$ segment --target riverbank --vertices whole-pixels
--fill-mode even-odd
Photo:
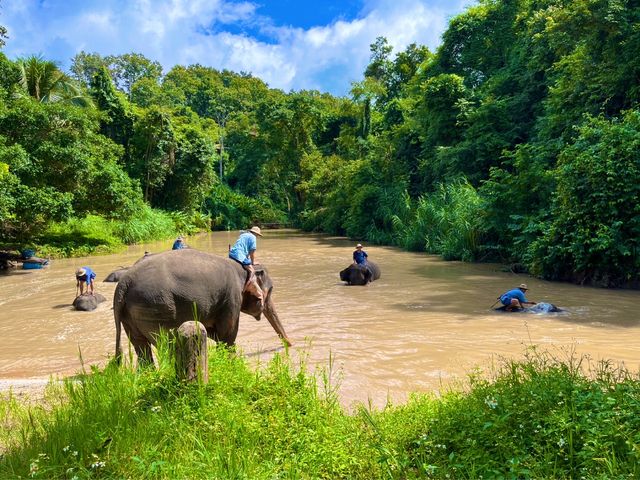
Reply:
[[[113,478],[246,478],[265,479],[277,477],[379,479],[512,477],[517,478],[636,478],[640,473],[637,456],[640,383],[638,376],[603,363],[589,377],[582,374],[585,358],[561,363],[544,354],[534,353],[522,362],[504,362],[491,378],[472,375],[465,388],[444,392],[438,397],[427,395],[412,396],[406,403],[377,410],[362,405],[349,413],[339,405],[335,386],[323,372],[310,376],[304,364],[294,363],[287,355],[279,354],[267,363],[254,368],[244,359],[219,348],[210,349],[209,385],[185,384],[178,382],[162,346],[159,369],[138,371],[110,366],[61,385],[55,401],[37,406],[0,400],[0,411],[10,428],[0,430],[0,442],[6,449],[0,461],[0,476],[40,478],[92,477]]]
[[[191,235],[201,232],[210,231],[211,221],[208,216],[197,213],[187,214],[180,212],[166,212],[146,207],[133,218],[123,221],[92,215],[79,218],[72,218],[64,222],[51,223],[46,230],[33,237],[23,239],[0,242],[0,251],[19,253],[26,249],[33,250],[37,256],[48,258],[72,258],[95,255],[103,255],[124,252],[129,245],[174,238],[179,234]]]

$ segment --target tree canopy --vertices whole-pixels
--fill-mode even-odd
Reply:
[[[159,64],[137,53],[110,56],[81,52],[73,58],[70,75],[40,56],[11,61],[0,54],[0,213],[2,238],[27,237],[51,220],[90,213],[126,217],[146,205],[177,212],[194,212],[210,216],[215,228],[243,228],[254,222],[279,222],[469,260],[496,260],[516,265],[543,277],[604,285],[638,285],[640,268],[637,250],[638,120],[640,93],[640,2],[636,0],[482,0],[451,20],[435,53],[415,43],[398,52],[381,36],[370,46],[370,61],[346,99],[315,91],[283,92],[250,75],[196,65],[176,66],[164,74]]]

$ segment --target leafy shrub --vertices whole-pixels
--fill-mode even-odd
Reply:
[[[465,180],[461,180],[445,185],[441,183],[435,193],[419,198],[412,215],[403,219],[397,215],[393,218],[396,230],[396,242],[406,248],[423,250],[429,253],[439,254],[448,260],[461,259],[467,261],[477,260],[482,250],[481,241],[484,230],[481,199],[474,187]]]
[[[119,239],[126,244],[132,244],[175,236],[178,232],[172,215],[166,212],[152,208],[145,204],[143,208],[135,214],[135,216],[127,221],[114,221],[114,234]]]
[[[227,230],[243,228],[258,223],[286,223],[287,217],[285,213],[275,208],[269,200],[264,198],[252,198],[236,192],[224,184],[220,184],[215,186],[207,198],[205,203],[207,212],[212,217],[212,225],[214,229]]]
[[[590,118],[580,129],[577,140],[562,150],[556,171],[558,187],[554,198],[551,220],[540,226],[544,234],[530,246],[528,261],[533,272],[549,279],[569,280],[612,286],[637,283],[640,278],[640,150],[640,110],[628,111],[621,119]]]

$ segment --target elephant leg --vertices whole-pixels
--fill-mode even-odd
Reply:
[[[131,344],[132,344],[137,355],[139,368],[153,365],[153,358],[151,346],[151,342],[149,340],[140,330],[140,329],[127,323],[123,323],[123,326]]]
[[[211,328],[215,329],[214,340],[217,342],[221,342],[229,346],[234,346],[237,337],[239,326],[239,313],[235,315],[224,316],[217,319],[215,325]]]
[[[148,342],[142,343],[138,343],[132,342],[138,358],[138,366],[142,368],[144,367],[153,366],[153,359],[151,346]]]

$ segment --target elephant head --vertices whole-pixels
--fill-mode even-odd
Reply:
[[[278,317],[272,297],[273,283],[265,267],[261,265],[255,265],[255,273],[258,285],[260,289],[260,293],[255,291],[251,284],[243,293],[241,311],[254,317],[258,320],[260,320],[261,313],[264,313],[267,319],[276,332],[289,347],[291,344]]]

